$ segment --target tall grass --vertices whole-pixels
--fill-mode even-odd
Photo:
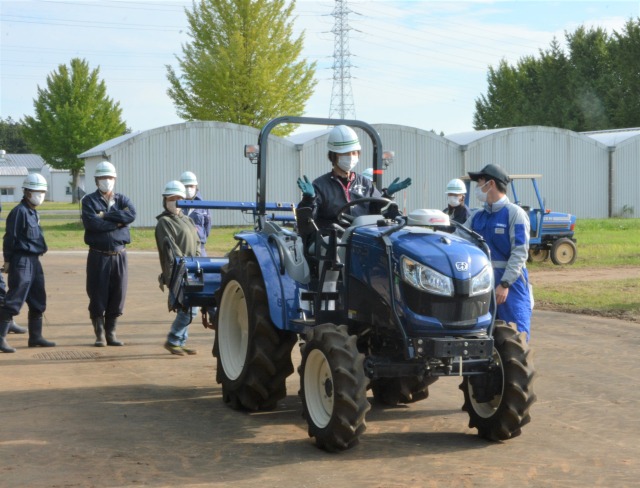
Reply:
[[[585,219],[576,221],[575,237],[577,241],[577,260],[570,266],[583,268],[590,267],[629,266],[640,266],[640,219]],[[555,267],[548,259],[546,262],[538,264],[532,262],[528,266],[532,269]]]

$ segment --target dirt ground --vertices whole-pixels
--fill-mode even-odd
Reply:
[[[577,268],[569,266],[553,266],[555,267],[533,270],[529,270],[530,279],[534,286],[538,286],[546,284],[553,284],[580,281],[592,281],[597,280],[601,281],[616,280],[632,278],[640,278],[640,267],[614,267],[592,268]]]
[[[393,488],[416,487],[614,487],[637,486],[640,475],[640,427],[637,410],[640,403],[638,347],[640,343],[640,327],[629,322],[535,310],[531,343],[535,353],[537,402],[532,408],[532,421],[519,437],[503,443],[487,443],[469,429],[458,378],[442,378],[431,387],[430,398],[407,407],[385,409],[374,407],[367,416],[367,430],[357,448],[337,455],[319,451],[308,437],[297,394],[299,381],[296,373],[288,379],[288,395],[274,412],[249,414],[231,410],[223,404],[211,353],[213,333],[194,322],[189,343],[200,351],[196,357],[173,357],[162,348],[172,316],[166,311],[165,296],[157,287],[158,261],[154,253],[130,253],[130,277],[127,307],[117,330],[126,347],[94,348],[84,289],[86,252],[49,252],[43,259],[49,297],[44,333],[59,346],[51,349],[27,349],[25,335],[8,335],[16,354],[0,354],[0,487],[249,487],[362,487]],[[26,309],[17,320],[26,326]]]

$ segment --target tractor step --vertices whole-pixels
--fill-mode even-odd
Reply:
[[[318,295],[321,300],[338,300],[340,296],[339,292],[302,292],[300,296],[302,301],[313,301]]]

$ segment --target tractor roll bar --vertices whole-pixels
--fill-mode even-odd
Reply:
[[[259,229],[263,228],[266,209],[266,160],[268,148],[268,137],[273,128],[281,124],[322,125],[328,126],[345,125],[362,129],[371,139],[373,146],[373,157],[374,183],[378,184],[379,175],[377,174],[377,170],[382,169],[382,145],[380,137],[376,130],[368,123],[358,120],[304,117],[290,116],[283,116],[271,120],[262,128],[258,138],[259,151],[257,161],[257,192],[256,196],[258,223]]]

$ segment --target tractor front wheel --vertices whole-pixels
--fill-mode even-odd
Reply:
[[[285,380],[294,370],[291,358],[291,352],[298,335],[277,329],[270,318],[266,290],[259,266],[251,251],[242,250],[231,253],[229,263],[223,271],[223,277],[220,289],[219,307],[216,316],[216,334],[213,353],[217,358],[217,382],[222,384],[223,401],[235,409],[262,410],[274,409],[279,400],[286,396]]]
[[[526,334],[517,332],[515,324],[496,320],[494,332],[493,366],[486,374],[465,377],[460,387],[464,394],[463,410],[467,411],[470,418],[469,427],[478,429],[479,436],[494,441],[506,440],[520,435],[522,427],[531,421],[529,411],[536,398],[532,386],[535,373],[530,349],[526,340]]]
[[[368,380],[364,373],[363,362],[365,357],[356,349],[356,336],[349,336],[346,325],[322,324],[312,328],[301,351],[302,358],[299,370],[301,381],[300,395],[303,405],[303,417],[307,420],[309,437],[315,437],[317,446],[330,452],[342,451],[357,445],[360,435],[366,430],[365,415],[370,408],[366,395]]]
[[[570,238],[560,238],[553,242],[550,252],[552,262],[556,265],[569,265],[574,263],[577,255],[577,251],[575,243]]]

